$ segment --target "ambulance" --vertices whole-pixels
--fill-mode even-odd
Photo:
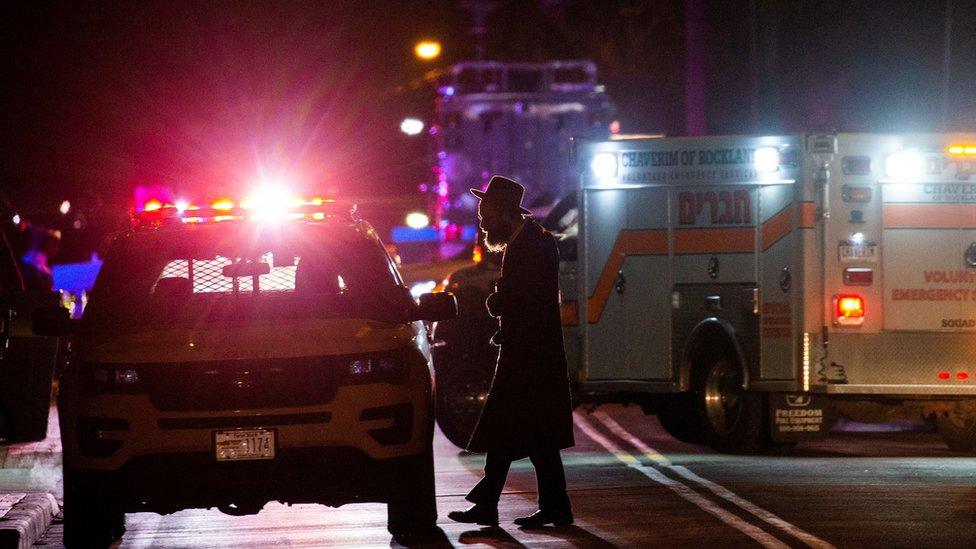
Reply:
[[[223,199],[201,208],[159,204],[136,215],[133,228],[114,238],[82,319],[70,319],[65,308],[40,309],[34,316],[34,332],[50,336],[73,335],[77,351],[61,379],[58,403],[64,457],[64,542],[67,547],[105,547],[125,532],[124,513],[146,511],[164,514],[188,508],[214,508],[233,515],[254,514],[269,501],[337,506],[348,503],[386,502],[389,530],[395,537],[413,536],[432,529],[436,518],[432,454],[433,418],[433,377],[426,323],[454,317],[457,307],[451,294],[425,295],[415,302],[373,228],[348,206],[332,200],[284,201],[272,196],[241,205]]]
[[[976,134],[838,134],[616,139],[582,143],[577,146],[581,185],[576,197],[575,247],[560,267],[564,333],[577,403],[631,402],[657,414],[664,428],[677,439],[707,444],[722,452],[745,453],[825,435],[837,414],[862,423],[905,418],[932,420],[950,448],[969,453],[976,447]],[[457,293],[472,290],[450,282],[446,286]]]

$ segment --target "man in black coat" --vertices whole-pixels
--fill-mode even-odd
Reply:
[[[499,319],[499,328],[491,342],[500,347],[492,384],[479,420],[468,446],[470,452],[486,452],[485,476],[465,498],[476,504],[466,510],[450,512],[448,517],[458,522],[498,525],[497,505],[512,461],[529,456],[536,470],[540,508],[530,516],[515,519],[515,523],[524,527],[540,527],[547,524],[565,525],[574,522],[559,450],[574,445],[570,388],[561,330],[558,282],[558,252],[554,237],[533,220],[525,218],[530,212],[520,206],[525,188],[508,178],[493,176],[486,191],[470,190],[480,198],[479,219],[488,250],[504,252],[501,277],[486,303],[489,313]]]

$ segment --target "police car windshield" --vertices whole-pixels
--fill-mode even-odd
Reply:
[[[377,240],[363,236],[353,225],[342,228],[297,225],[293,227],[210,226],[159,231],[155,234],[136,234],[115,244],[106,259],[86,314],[94,326],[163,325],[262,321],[280,319],[350,317],[393,321],[404,308],[405,296],[396,272]]]

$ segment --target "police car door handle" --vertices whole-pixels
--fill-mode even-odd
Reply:
[[[615,280],[614,286],[617,294],[621,295],[625,292],[626,288],[626,279],[622,271],[618,271],[617,276]]]
[[[710,311],[721,311],[722,309],[721,296],[717,295],[706,296],[706,309]]]

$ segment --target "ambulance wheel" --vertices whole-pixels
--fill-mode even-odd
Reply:
[[[937,428],[946,445],[952,450],[958,452],[971,453],[976,452],[976,416],[965,414],[955,409],[948,412],[944,412],[937,415]]]
[[[743,374],[740,364],[727,352],[704,355],[696,372],[695,383],[695,392],[700,430],[703,442],[722,453],[751,454],[758,452],[762,447],[763,406],[760,394],[743,389]]]
[[[460,448],[466,448],[479,418],[491,383],[491,373],[478,368],[455,363],[439,372],[436,379],[436,421],[441,430],[451,443]]]
[[[658,419],[662,427],[670,436],[679,441],[694,444],[699,444],[703,441],[693,404],[692,395],[686,394],[671,395],[657,415]]]

